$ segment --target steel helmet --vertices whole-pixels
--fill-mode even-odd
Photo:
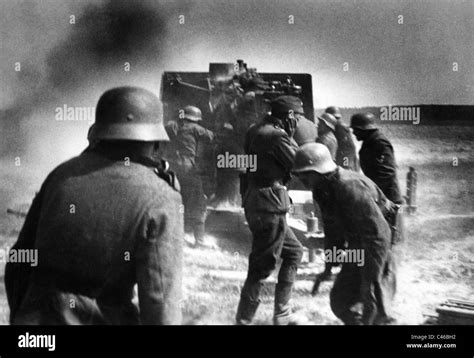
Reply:
[[[143,88],[126,86],[114,88],[107,91],[100,97],[96,110],[96,116],[95,123],[91,126],[88,136],[88,140],[127,140],[151,142],[154,141],[168,141],[169,139],[165,129],[163,123],[159,108],[159,99],[151,92]]]
[[[360,113],[354,114],[351,118],[351,122],[350,127],[356,129],[364,130],[368,130],[377,129],[375,122],[375,117],[372,113],[368,112],[366,113]]]
[[[333,131],[335,131],[337,120],[332,114],[327,113],[323,113],[317,118],[322,121]]]
[[[297,173],[312,171],[322,174],[329,173],[337,169],[337,165],[333,160],[330,153],[328,148],[324,144],[317,143],[311,142],[313,143],[307,143],[303,145],[297,150],[295,158],[294,165],[292,172]]]
[[[334,106],[329,106],[331,107],[326,108],[325,113],[327,113],[332,115],[337,119],[341,119],[342,116],[339,108]]]
[[[197,122],[202,120],[202,114],[201,110],[197,107],[193,106],[186,106],[184,109],[184,118],[189,120],[192,121]]]

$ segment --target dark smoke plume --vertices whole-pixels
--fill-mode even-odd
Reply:
[[[166,33],[165,25],[166,21],[165,12],[157,6],[155,2],[136,0],[110,0],[101,5],[91,4],[84,11],[70,36],[62,43],[53,49],[47,59],[47,64],[50,71],[47,79],[49,83],[56,88],[64,89],[77,88],[78,84],[83,84],[87,80],[111,71],[118,73],[123,70],[124,63],[129,62],[133,66],[138,66],[153,62],[158,63],[164,38]]]
[[[166,32],[166,23],[177,4],[165,7],[156,1],[140,0],[109,0],[104,2],[88,4],[79,11],[69,11],[62,15],[69,20],[69,13],[75,13],[76,23],[70,25],[65,38],[61,39],[64,29],[57,29],[46,39],[35,37],[35,29],[41,30],[45,29],[38,3],[32,2],[23,2],[20,11],[21,16],[25,18],[24,30],[31,38],[32,45],[37,47],[43,43],[50,48],[38,48],[42,56],[30,56],[22,62],[22,70],[17,75],[14,83],[8,85],[15,88],[15,96],[8,108],[0,108],[0,129],[2,133],[1,156],[25,154],[28,150],[29,139],[26,129],[31,117],[38,117],[38,112],[54,113],[52,108],[76,101],[85,101],[91,106],[95,106],[98,94],[112,85],[125,84],[133,80],[133,76],[152,69],[156,70],[160,64]],[[127,74],[123,68],[127,61],[134,70]],[[18,42],[13,44],[12,49],[30,45]],[[42,118],[43,123],[52,123],[50,118]]]

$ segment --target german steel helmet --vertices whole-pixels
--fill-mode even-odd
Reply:
[[[163,124],[159,109],[159,98],[151,92],[143,88],[126,86],[114,88],[107,91],[100,97],[96,110],[96,117],[95,122],[89,130],[88,140],[127,140],[151,142],[154,141],[168,141],[169,139]]]
[[[330,106],[325,109],[325,113],[327,113],[333,115],[336,119],[340,119],[342,116],[339,108],[334,106]]]
[[[303,145],[297,150],[295,158],[294,165],[292,172],[296,173],[300,173],[304,172],[313,171],[317,172],[321,174],[325,174],[334,171],[337,167],[336,163],[334,162],[328,149],[325,145],[318,143],[311,142],[313,143],[307,143]]]
[[[376,129],[375,117],[372,113],[368,112],[366,113],[360,113],[354,114],[351,118],[351,122],[350,127],[356,129],[367,130]]]
[[[322,121],[330,128],[334,131],[335,131],[337,120],[332,114],[326,113],[324,113],[319,116],[318,115],[318,119]]]
[[[202,120],[202,114],[201,110],[197,107],[193,106],[186,106],[184,109],[184,118],[189,120],[192,121],[197,122]]]

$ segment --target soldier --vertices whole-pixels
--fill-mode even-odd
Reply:
[[[10,320],[12,324],[50,325],[55,324],[179,324],[181,320],[180,300],[181,296],[183,221],[180,211],[181,199],[172,173],[166,171],[166,162],[152,160],[161,142],[168,140],[159,112],[159,100],[153,93],[138,87],[119,87],[105,92],[98,102],[95,122],[89,132],[90,147],[80,155],[60,165],[48,176],[34,200],[14,248],[38,250],[39,264],[35,267],[17,263],[6,263],[5,284],[10,310]],[[138,287],[139,308],[132,301],[135,283]]]
[[[293,113],[301,113],[302,109],[301,101],[297,98],[292,96],[281,96],[271,102],[272,112],[259,123],[249,129],[246,136],[245,151],[247,155],[256,155],[257,161],[257,170],[253,172],[248,171],[241,184],[241,190],[246,218],[253,236],[252,251],[249,258],[249,265],[247,278],[241,292],[241,297],[236,316],[237,324],[251,324],[260,302],[259,297],[264,280],[276,269],[277,260],[282,259],[282,263],[278,276],[278,282],[275,289],[274,324],[293,324],[298,323],[292,312],[290,301],[292,288],[296,277],[297,268],[302,256],[302,246],[288,226],[286,220],[286,215],[289,209],[290,201],[286,187],[289,178],[297,146],[292,137],[297,121]]]
[[[335,135],[336,125],[337,122],[335,117],[328,113],[324,113],[318,117],[319,121],[319,129],[318,127],[319,134],[316,142],[323,144],[328,148],[330,152],[333,159],[335,160],[338,147],[338,143]]]
[[[337,121],[335,117],[328,113],[324,113],[318,117],[319,121],[319,135],[316,142],[325,145],[331,154],[331,156],[335,161],[338,150],[338,142],[335,134]],[[338,229],[337,225],[333,225],[333,221],[327,217],[323,222],[325,236],[324,243],[325,249],[334,246],[340,246],[342,238]],[[315,295],[318,291],[319,286],[322,281],[330,280],[332,277],[332,267],[338,266],[326,261],[324,272],[317,276],[312,290],[312,294]],[[317,217],[321,217],[321,211],[317,204],[315,206],[315,210]]]
[[[331,307],[334,314],[346,324],[380,324],[390,322],[389,309],[396,287],[395,274],[392,269],[393,261],[391,250],[391,240],[390,228],[386,220],[393,214],[393,203],[389,201],[371,180],[358,173],[338,167],[332,159],[327,147],[317,143],[303,145],[297,152],[293,171],[313,194],[314,200],[320,205],[324,221],[328,216],[342,229],[348,250],[358,250],[364,258],[363,262],[344,262],[331,291],[330,298]]]
[[[306,118],[303,113],[296,113],[296,117],[298,121],[297,126],[293,138],[298,145],[300,146],[306,143],[315,142],[318,136],[318,129],[317,124]]]
[[[322,136],[319,137],[317,142],[327,146],[334,161],[340,166],[347,169],[358,171],[358,163],[355,146],[350,129],[341,120],[342,116],[338,107],[328,107],[320,118]],[[340,228],[335,224],[332,218],[327,217],[324,221],[325,243],[325,247],[329,248],[333,246],[340,247],[344,241]],[[317,294],[321,282],[332,279],[332,267],[339,266],[330,262],[326,262],[325,268],[324,272],[317,276],[312,291],[313,295]],[[318,208],[316,203],[315,211],[319,212]]]
[[[380,132],[375,123],[375,116],[371,113],[359,113],[351,116],[351,127],[357,140],[364,142],[359,152],[360,162],[362,170],[366,176],[373,180],[390,200],[398,204],[402,204],[402,197],[397,178],[397,166],[395,160],[393,147],[389,140]]]
[[[389,140],[380,132],[375,123],[375,116],[371,113],[359,113],[351,116],[351,127],[357,140],[364,142],[359,152],[360,163],[363,173],[369,178],[376,183],[388,199],[402,207],[403,199],[399,186],[397,176],[397,167],[395,159],[393,147]],[[392,224],[393,240],[394,243],[403,241],[403,222],[401,213],[398,213]]]
[[[359,164],[356,152],[356,148],[351,132],[350,128],[342,121],[342,116],[340,111],[338,107],[331,106],[331,107],[326,108],[325,112],[331,114],[336,118],[337,122],[335,128],[335,135],[337,140],[338,146],[336,154],[336,164],[346,169],[354,170],[355,171],[359,171]]]
[[[214,134],[197,123],[202,120],[202,114],[199,108],[192,106],[186,106],[184,109],[184,116],[176,121],[172,121],[166,126],[166,130],[170,139],[169,158],[173,170],[175,170],[180,181],[185,213],[185,227],[186,231],[192,231],[194,235],[196,246],[207,246],[204,240],[205,232],[206,204],[206,199],[204,194],[202,180],[196,162],[196,158],[199,144],[208,143],[212,142],[214,138]]]

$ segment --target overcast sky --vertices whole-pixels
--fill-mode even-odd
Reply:
[[[205,5],[194,6],[185,28],[173,28],[173,41],[181,46],[173,49],[175,63],[169,63],[176,69],[205,69],[208,61],[227,61],[241,57],[261,71],[290,71],[311,73],[313,77],[315,100],[318,107],[334,104],[344,106],[431,103],[474,104],[474,60],[474,1],[303,1],[207,1]],[[288,23],[288,15],[294,15],[294,25]],[[347,61],[350,71],[343,72],[343,65]],[[453,62],[458,62],[458,72],[453,71]],[[399,14],[403,16],[403,24],[399,24]]]
[[[192,1],[145,1],[163,17],[164,31],[152,35],[160,38],[160,53],[134,69],[128,80],[121,77],[116,79],[100,66],[78,69],[94,72],[98,83],[90,83],[94,97],[112,83],[132,82],[158,88],[160,73],[164,70],[207,71],[209,62],[233,62],[239,57],[262,72],[300,72],[312,74],[316,107],[323,107],[332,104],[342,106],[433,103],[440,104],[473,104],[474,85],[474,41],[473,36],[474,0],[459,1],[346,1],[287,1],[243,0],[221,1],[198,0]],[[76,14],[79,25],[85,21],[85,8],[91,4],[99,6],[107,1],[75,1],[53,0],[20,1],[0,0],[0,14],[2,43],[1,64],[2,80],[15,89],[18,79],[12,71],[12,62],[19,59],[27,63],[34,63],[40,73],[51,49],[66,41],[75,28],[67,22],[69,14]],[[4,87],[0,104],[10,103],[11,98],[28,89],[15,92]],[[81,48],[73,46],[65,47],[71,54],[66,59],[81,58]],[[185,16],[185,24],[178,24],[181,13]],[[453,71],[454,62],[458,63],[458,71]],[[343,71],[344,62],[348,64],[348,71]],[[294,24],[289,24],[290,14],[294,19]]]

